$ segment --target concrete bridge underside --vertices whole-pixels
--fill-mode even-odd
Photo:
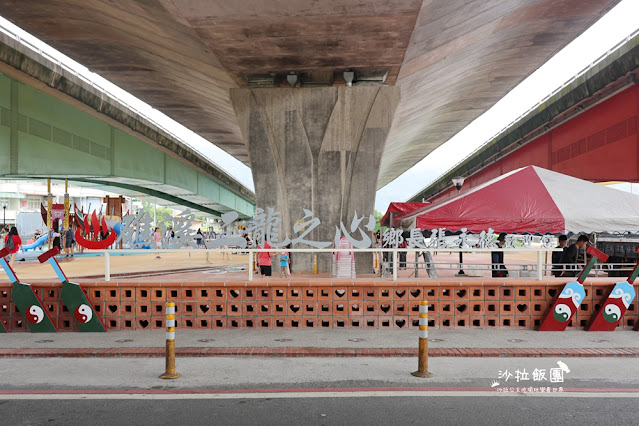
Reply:
[[[494,139],[411,198],[410,202],[425,200],[434,202],[458,195],[451,183],[452,178],[460,175],[465,177],[464,189],[468,189],[482,184],[500,175],[521,167],[534,165],[594,182],[624,181],[639,183],[639,83],[639,33],[628,40],[610,55],[518,121]]]
[[[380,163],[376,187],[382,187],[404,172],[488,109],[516,85],[609,10],[619,0],[375,0],[364,2],[358,0],[222,1],[180,0],[30,0],[0,0],[1,15],[193,130],[249,165],[249,149],[243,138],[229,98],[229,89],[250,84],[252,76],[296,72],[306,74],[308,84],[344,84],[340,73],[349,68],[361,76],[376,70],[386,73],[386,83],[402,87],[402,94]]]
[[[0,178],[34,179],[43,178],[67,178],[85,186],[92,186],[122,194],[136,196],[144,195],[166,200],[171,207],[182,208],[217,216],[234,209],[243,217],[251,217],[254,209],[252,202],[231,191],[213,178],[198,170],[175,153],[166,149],[162,150],[152,142],[116,123],[109,123],[31,85],[38,85],[37,81],[24,82],[0,72],[0,152],[6,153],[0,157]],[[17,71],[4,66],[0,70],[16,75]]]

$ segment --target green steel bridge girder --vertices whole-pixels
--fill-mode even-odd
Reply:
[[[211,177],[194,168],[175,154],[163,151],[126,131],[116,127],[31,86],[0,73],[0,152],[10,154],[0,156],[0,178],[68,178],[73,181],[99,186],[120,188],[145,194],[166,200],[172,203],[217,216],[228,211],[237,211],[242,218],[252,217],[254,210],[253,200],[239,195]]]

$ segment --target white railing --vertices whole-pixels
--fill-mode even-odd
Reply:
[[[502,251],[506,253],[536,253],[536,262],[527,264],[522,263],[518,264],[506,263],[507,266],[521,266],[522,270],[535,271],[536,280],[542,280],[546,271],[550,270],[545,264],[543,257],[544,253],[551,253],[562,249],[543,248],[482,249],[476,249],[434,248],[424,249],[406,248],[402,249],[386,248],[351,249],[336,249],[332,248],[322,249],[295,249],[285,249],[290,253],[307,253],[311,254],[322,253],[351,252],[355,254],[360,253],[377,253],[381,258],[385,252],[392,255],[392,280],[397,282],[399,265],[399,253],[419,253],[428,252],[432,255],[438,253],[460,253],[487,254],[497,251]],[[248,280],[253,282],[253,266],[256,253],[264,252],[277,253],[282,252],[283,248],[271,249],[251,249],[229,248],[227,249],[143,249],[103,250],[94,252],[103,254],[105,266],[105,281],[110,281],[111,273],[110,256],[120,254],[189,253],[248,253]],[[448,265],[457,265],[462,267],[477,266],[478,262],[466,262],[461,264],[457,262],[447,262]],[[488,269],[492,263],[486,263]],[[442,265],[442,263],[435,263],[435,265]],[[380,268],[383,266],[379,261]],[[527,269],[528,265],[532,268]]]

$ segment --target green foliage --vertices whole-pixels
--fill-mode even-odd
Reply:
[[[383,213],[380,212],[376,210],[375,209],[374,214],[376,225],[374,231],[377,232],[381,227],[380,225],[382,217],[383,217]]]
[[[173,210],[164,207],[156,206],[156,212],[157,224],[154,225],[161,227],[163,231],[173,226],[173,221],[167,218],[172,218],[173,214]],[[142,205],[145,212],[153,219],[153,213],[154,207],[152,203],[146,202],[143,201]]]

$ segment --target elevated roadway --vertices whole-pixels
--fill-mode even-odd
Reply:
[[[136,197],[153,197],[164,200],[165,205],[175,208],[185,208],[216,216],[234,210],[244,218],[253,216],[254,194],[221,169],[177,139],[98,87],[83,79],[77,74],[8,35],[0,31],[0,150],[8,154],[0,157],[0,177],[21,179],[44,178],[69,178],[78,185],[98,187],[105,190]]]
[[[639,117],[639,32],[636,32],[610,51],[591,66],[581,72],[496,136],[411,198],[411,201],[435,201],[458,195],[451,183],[452,178],[459,175],[465,177],[464,189],[471,188],[512,170],[529,165],[535,165],[594,182],[620,181],[639,182],[639,135],[637,131]]]

